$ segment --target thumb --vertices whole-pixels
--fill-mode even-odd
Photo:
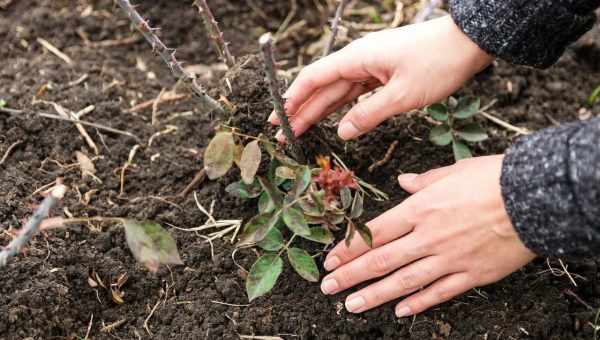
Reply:
[[[391,81],[379,91],[375,93],[371,96],[359,102],[344,116],[339,125],[338,132],[339,136],[345,140],[352,139],[365,133],[379,125],[381,122],[397,113],[402,112],[404,108],[402,104],[403,100],[402,89],[399,90],[394,81]]]
[[[408,192],[412,194],[416,193],[456,171],[456,165],[451,165],[453,166],[448,166],[430,170],[422,174],[413,174],[411,173],[403,174],[398,177],[398,181],[401,187]]]

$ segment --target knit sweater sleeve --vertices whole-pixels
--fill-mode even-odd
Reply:
[[[542,68],[548,67],[555,63],[569,44],[575,41],[593,26],[595,19],[594,10],[600,6],[600,0],[449,0],[449,6],[451,15],[462,31],[488,53],[512,63]]]
[[[504,159],[501,180],[502,192],[506,209],[521,239],[527,247],[538,254],[551,255],[593,255],[600,249],[600,117],[588,121],[572,123],[555,128],[547,129],[522,138],[507,152]]]

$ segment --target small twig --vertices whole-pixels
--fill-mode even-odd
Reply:
[[[566,294],[571,296],[580,303],[590,310],[594,310],[595,309],[591,306],[580,297],[574,292],[570,289],[567,289],[563,292]]]
[[[167,65],[174,76],[184,83],[187,87],[191,89],[195,96],[207,111],[214,111],[221,115],[225,112],[221,106],[216,100],[209,96],[203,88],[197,81],[196,77],[186,72],[179,61],[175,57],[175,50],[167,47],[158,37],[155,33],[156,29],[151,27],[141,16],[130,2],[129,0],[114,0],[127,14],[133,25],[144,37],[151,45],[153,49],[163,60]]]
[[[49,51],[69,65],[73,65],[73,60],[68,56],[62,52],[57,48],[49,42],[47,40],[37,37],[37,42],[39,43]]]
[[[224,302],[213,300],[212,300],[209,302],[216,304],[217,304],[234,307],[247,307],[251,305],[249,304],[232,304]]]
[[[172,91],[165,92],[157,101],[157,98],[145,101],[130,108],[123,111],[126,113],[135,113],[143,110],[147,108],[153,107],[153,105],[159,105],[168,102],[174,102],[186,98],[190,95],[186,94],[179,94]]]
[[[91,105],[85,108],[77,113],[73,113],[73,112],[54,102],[46,102],[51,104],[59,115],[65,118],[69,118],[78,121],[80,120],[80,116],[94,109],[95,107]],[[94,152],[97,155],[99,155],[99,150],[95,143],[83,126],[79,123],[75,123],[75,126],[80,133],[83,138],[88,145]]]
[[[161,99],[164,94],[166,90],[165,88],[162,88],[159,94],[155,99],[152,104],[152,109],[151,124],[153,125],[157,125],[158,123],[158,107],[160,103]]]
[[[125,163],[121,169],[120,180],[120,191],[119,196],[121,196],[124,194],[125,186],[125,171],[126,173],[127,168],[131,166],[134,158],[140,146],[139,144],[136,144],[130,151],[127,162]]]
[[[388,148],[383,158],[369,166],[368,170],[370,173],[374,171],[377,168],[386,164],[391,158],[399,142],[399,141],[395,140],[397,141],[392,142]]]
[[[559,258],[558,260],[564,272],[570,280],[572,284],[576,287],[578,287],[578,286],[576,282],[572,276],[567,269],[567,266],[563,263],[562,259]]]
[[[178,130],[178,127],[173,125],[167,125],[167,127],[166,129],[155,133],[149,138],[148,143],[148,147],[151,147],[154,140],[159,137],[163,135],[171,133]]]
[[[204,23],[206,31],[209,36],[214,48],[217,52],[225,64],[230,68],[234,67],[235,60],[229,50],[228,45],[225,41],[223,32],[219,28],[218,24],[210,8],[205,0],[195,0],[194,5],[198,7],[199,13]]]
[[[9,146],[4,155],[0,160],[0,165],[2,165],[8,158],[11,152],[19,145],[23,143],[24,142],[20,140],[16,142],[15,142]]]
[[[152,336],[153,335],[149,328],[148,322],[160,304],[162,300],[162,292],[159,296],[158,300],[150,312],[150,313],[147,317],[144,322],[144,327],[148,334]]]
[[[11,258],[18,254],[27,242],[29,242],[39,229],[42,222],[48,215],[51,209],[53,209],[60,201],[64,196],[68,188],[60,182],[62,181],[58,179],[55,187],[43,201],[24,227],[20,231],[18,235],[0,252],[0,268],[6,266],[10,258]]]
[[[416,23],[420,23],[426,21],[436,8],[440,6],[442,2],[442,0],[432,0],[418,12],[413,19],[413,24]]]
[[[264,64],[274,107],[282,128],[283,133],[290,147],[292,153],[298,162],[303,163],[305,162],[305,158],[301,148],[299,146],[296,138],[291,127],[286,113],[284,107],[280,91],[279,83],[276,76],[276,67],[273,52],[273,38],[271,33],[266,33],[260,37],[259,42],[263,56]]]
[[[48,113],[44,112],[31,112],[31,113],[40,117],[76,123],[92,127],[101,130],[130,137],[137,141],[141,141],[139,137],[129,132],[113,128],[99,124],[75,119],[67,118],[61,116]],[[26,111],[6,108],[0,108],[0,113],[5,113],[15,115],[21,115],[27,112]]]
[[[276,39],[274,40],[278,40],[287,29],[288,28],[290,23],[295,16],[297,12],[298,8],[298,1],[296,0],[290,0],[291,6],[290,12],[288,14],[280,26],[275,34]]]
[[[90,320],[85,337],[84,336],[84,340],[90,339],[89,338],[89,337],[91,330],[93,322],[93,314],[92,312]]]
[[[480,116],[481,115],[492,122],[506,129],[518,133],[516,134],[525,135],[532,133],[528,129],[515,126],[492,115],[484,111],[479,111]]]
[[[339,28],[339,24],[343,16],[344,10],[347,5],[348,0],[339,0],[338,6],[334,17],[331,24],[331,35],[327,43],[324,48],[322,56],[324,57],[329,55],[335,43],[337,36]]]
[[[283,340],[283,338],[278,336],[262,336],[244,335],[239,335],[240,339],[244,339],[263,340]]]
[[[103,333],[109,333],[111,332],[126,322],[126,319],[122,319],[104,326],[104,323],[103,326],[100,331]]]
[[[186,197],[201,184],[205,181],[206,177],[206,173],[205,169],[203,169],[198,172],[190,183],[186,186],[184,190],[179,193],[178,196],[182,197]]]

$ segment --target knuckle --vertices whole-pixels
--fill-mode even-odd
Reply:
[[[348,269],[341,269],[337,275],[336,278],[338,282],[341,287],[351,287],[354,279],[354,273],[352,270]]]
[[[454,296],[451,291],[447,290],[443,288],[434,288],[432,292],[433,299],[438,303],[447,301],[454,297]]]
[[[369,114],[364,102],[358,102],[354,107],[352,111],[352,114],[350,118],[356,127],[361,131],[367,129],[368,127]]]
[[[382,275],[386,274],[392,270],[391,265],[391,260],[389,255],[385,252],[378,251],[373,254],[369,257],[368,264],[368,268],[370,268],[374,273],[378,275]]]
[[[402,275],[397,279],[398,281],[398,285],[401,291],[406,292],[415,290],[419,288],[417,278],[414,274],[410,273],[407,273]]]

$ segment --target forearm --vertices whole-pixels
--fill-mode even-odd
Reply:
[[[587,255],[595,253],[600,245],[600,117],[589,121],[572,123],[556,128],[548,129],[520,139],[506,154],[503,166],[501,180],[503,197],[507,211],[516,230],[527,247],[538,254],[553,255]]]
[[[449,6],[452,17],[463,32],[488,53],[506,60],[512,63],[537,67],[548,67],[555,63],[569,44],[575,41],[593,26],[595,19],[594,10],[600,6],[600,0],[540,0],[536,1],[522,0],[449,0]]]

